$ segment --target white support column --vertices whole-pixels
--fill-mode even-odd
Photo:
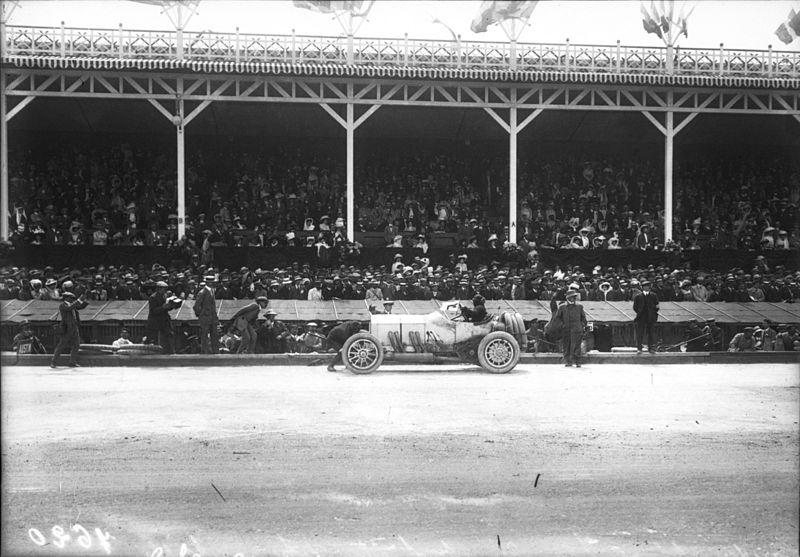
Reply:
[[[8,164],[8,144],[7,121],[6,75],[4,71],[0,71],[0,239],[5,240],[9,239],[9,187]]]
[[[177,234],[179,240],[186,234],[186,214],[185,191],[185,134],[184,111],[184,99],[179,97],[177,109],[177,113],[173,121],[176,126],[177,150],[177,204],[178,226]],[[179,90],[182,94],[183,84],[182,79],[178,83]]]
[[[355,128],[354,119],[354,106],[352,102],[348,102],[346,108],[346,154],[346,188],[347,217],[346,221],[347,239],[350,241],[355,241],[354,232],[354,199],[355,195],[354,188],[354,132]],[[348,95],[352,100],[352,84],[348,84]]]
[[[664,196],[664,244],[673,239],[673,141],[675,133],[674,130],[674,112],[670,110],[666,112],[665,139],[665,156],[664,163],[665,173]],[[670,104],[672,100],[670,97]]]
[[[509,224],[508,242],[517,243],[517,164],[518,160],[517,153],[517,108],[514,104],[510,109],[509,132]],[[516,103],[516,87],[512,91],[512,102]]]

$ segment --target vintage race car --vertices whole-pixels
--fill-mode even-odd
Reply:
[[[491,373],[507,373],[517,365],[522,350],[527,349],[527,337],[522,315],[517,312],[510,311],[497,315],[490,314],[480,323],[466,322],[460,312],[458,303],[446,302],[436,311],[422,315],[376,314],[371,316],[368,332],[361,332],[349,338],[343,347],[342,352],[345,365],[353,373],[363,374],[375,371],[386,360],[413,363],[444,362],[454,363],[461,362],[476,363]]]

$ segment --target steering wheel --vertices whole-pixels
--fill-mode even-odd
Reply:
[[[453,321],[465,321],[465,317],[461,311],[461,305],[457,303],[449,304],[445,307],[449,310],[452,308],[456,308],[456,314],[450,319]]]

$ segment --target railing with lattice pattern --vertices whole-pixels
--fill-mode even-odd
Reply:
[[[247,62],[317,63],[476,69],[554,71],[761,77],[800,77],[800,52],[769,50],[748,50],[719,48],[693,49],[613,45],[549,44],[461,41],[440,41],[405,38],[377,38],[286,35],[264,35],[239,33],[187,32],[119,29],[93,29],[8,26],[5,33],[4,56],[40,56],[133,59],[181,59],[194,61],[213,60]]]

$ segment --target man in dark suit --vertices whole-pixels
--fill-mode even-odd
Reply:
[[[171,318],[168,312],[178,306],[166,298],[167,283],[159,280],[156,284],[156,291],[149,297],[148,304],[148,314],[146,326],[146,330],[147,344],[160,344],[164,354],[174,354],[174,348]]]
[[[194,307],[194,313],[198,317],[200,328],[200,334],[202,350],[202,354],[217,354],[219,350],[219,322],[214,291],[216,284],[216,276],[212,274],[205,277],[205,285],[196,296]]]
[[[73,292],[66,291],[62,293],[62,301],[59,307],[59,311],[61,324],[61,337],[55,349],[50,365],[51,368],[56,368],[56,362],[58,357],[68,345],[70,348],[70,356],[69,367],[80,367],[77,361],[77,357],[80,344],[80,338],[79,329],[80,321],[78,310],[85,308],[88,304],[83,297],[77,298]]]
[[[576,290],[568,290],[565,295],[566,299],[566,303],[559,305],[553,320],[562,333],[563,353],[566,368],[572,366],[581,367],[579,360],[581,353],[581,344],[582,338],[587,326],[587,321],[584,309],[582,305],[577,303],[578,293]]]
[[[642,346],[645,335],[647,336],[647,343],[649,352],[654,355],[656,346],[654,326],[658,319],[659,301],[657,295],[651,291],[651,283],[648,279],[641,283],[642,291],[633,298],[633,309],[636,314],[634,319],[636,331],[637,352],[642,352]]]

